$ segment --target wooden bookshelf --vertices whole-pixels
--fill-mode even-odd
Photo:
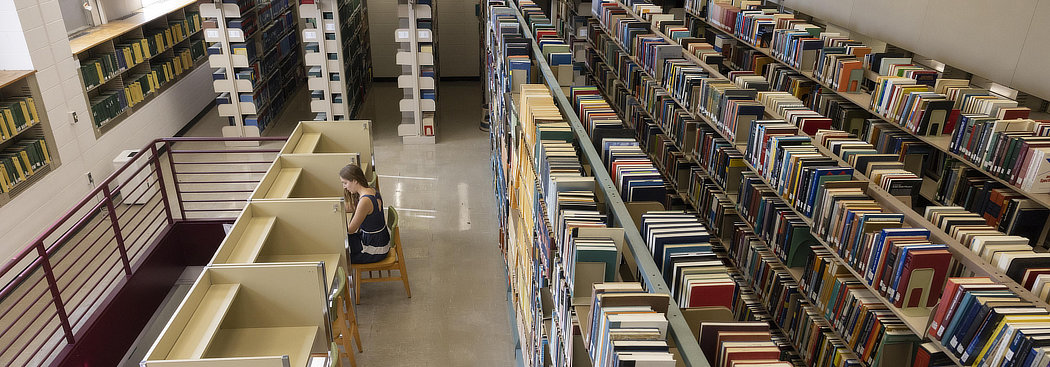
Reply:
[[[36,77],[36,70],[5,70],[0,72],[0,102],[8,102],[21,100],[25,97],[30,97],[33,101],[32,106],[27,104],[30,114],[36,116],[36,120],[28,122],[22,126],[18,126],[9,122],[4,133],[0,133],[0,154],[22,150],[19,146],[25,143],[36,141],[45,148],[47,157],[43,159],[31,158],[31,164],[35,164],[31,172],[23,171],[25,177],[19,177],[15,181],[9,176],[0,180],[5,180],[5,184],[0,184],[0,206],[5,205],[61,165],[57,148],[46,109]],[[11,171],[0,173],[0,175],[10,175]],[[24,160],[19,164],[25,164]]]
[[[137,111],[150,101],[203,64],[206,56],[206,49],[201,32],[202,20],[199,16],[197,0],[168,0],[144,8],[126,18],[114,21],[77,33],[70,41],[71,51],[81,67],[78,71],[91,117],[86,117],[92,121],[97,138]],[[158,31],[165,39],[163,43],[157,43],[155,52],[148,52],[148,47],[144,45],[145,50],[141,56],[133,56],[125,61],[120,45],[130,45],[144,39],[151,41]],[[101,62],[98,71],[99,77],[89,73],[92,60],[114,57],[110,62]],[[149,87],[142,87],[140,96],[136,85],[139,80]],[[105,103],[105,95],[122,101]],[[118,92],[122,97],[112,96]]]

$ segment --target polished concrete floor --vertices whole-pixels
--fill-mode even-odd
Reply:
[[[498,247],[488,133],[479,130],[482,88],[479,82],[441,83],[436,145],[402,145],[396,129],[400,116],[397,107],[402,92],[392,83],[378,83],[374,85],[358,118],[373,120],[376,162],[384,203],[399,210],[402,239],[412,294],[409,299],[400,282],[364,283],[357,311],[364,352],[357,354],[358,366],[511,366],[515,364],[513,336],[508,314],[505,271]],[[291,131],[296,121],[313,119],[305,102],[290,107],[264,135],[281,136]],[[188,132],[187,136],[218,136],[223,120],[215,113],[209,113]],[[129,366],[138,365],[135,352],[127,360]],[[177,301],[182,290],[176,288],[171,298]],[[306,101],[306,92],[301,92],[295,100]]]

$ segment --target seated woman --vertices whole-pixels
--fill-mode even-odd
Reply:
[[[377,197],[377,191],[369,186],[368,182],[361,168],[353,163],[342,168],[339,173],[346,197],[346,210],[353,214],[348,226],[348,237],[350,253],[350,263],[356,264],[373,263],[385,259],[390,249],[390,234],[387,227],[381,199]]]

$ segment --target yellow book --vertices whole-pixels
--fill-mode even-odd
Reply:
[[[142,51],[142,47],[141,43],[137,42],[136,42],[132,44],[132,48],[134,55],[135,64],[141,63],[143,60],[145,55],[144,55]]]
[[[105,82],[105,77],[102,71],[100,63],[95,62],[97,63],[94,64],[98,76],[98,80],[101,82]]]
[[[5,140],[11,138],[13,135],[12,131],[9,130],[8,125],[2,113],[0,113],[0,139]]]
[[[41,150],[46,164],[50,164],[51,162],[50,160],[46,142],[43,138],[39,140],[39,145]]]
[[[128,106],[130,107],[134,105],[134,102],[130,92],[130,86],[123,88],[123,90],[125,97],[126,101],[128,101]]]
[[[176,74],[181,74],[183,71],[183,65],[181,56],[173,59],[173,63],[176,71]]]
[[[171,81],[174,77],[174,72],[172,68],[172,63],[168,62],[170,63],[166,63],[163,65],[167,81]]]
[[[136,102],[136,104],[144,99],[142,88],[142,83],[140,82],[138,83],[133,84],[132,89],[132,93]]]
[[[126,61],[128,67],[132,66],[135,62],[133,53],[127,48],[123,48],[119,51],[122,52],[124,56],[124,60]]]
[[[24,97],[26,102],[28,106],[28,110],[32,117],[31,119],[32,123],[36,123],[40,121],[38,114],[38,111],[35,105],[35,100],[31,97]]]
[[[157,72],[153,70],[151,70],[147,78],[150,84],[150,91],[157,91],[155,90],[159,88],[159,83],[157,78]]]
[[[26,126],[24,127],[29,127],[32,123],[32,116],[29,112],[29,107],[26,100],[24,99],[19,101],[19,106],[20,106],[23,117],[26,122]]]
[[[23,150],[22,150],[18,152],[20,157],[22,158],[22,162],[23,162],[28,173],[28,175],[30,175],[34,174],[34,171],[32,167],[32,163],[29,158],[28,154],[24,148]]]
[[[131,101],[134,101],[133,105],[137,104],[141,101],[142,97],[141,92],[141,83],[137,82],[130,86]]]
[[[12,135],[17,134],[19,130],[15,123],[13,112],[9,107],[3,107],[3,111],[6,122],[7,120]]]
[[[174,40],[171,27],[169,28],[164,31],[165,48],[170,47],[174,42]]]
[[[149,58],[153,56],[151,50],[150,51],[148,40],[142,38],[139,42],[144,58]]]
[[[0,188],[0,192],[6,192],[10,191],[11,184],[8,178],[8,175],[4,163],[0,162]]]
[[[23,169],[19,159],[15,155],[11,155],[9,161],[14,165],[14,169],[18,177],[18,182],[25,181],[26,177],[25,171]]]

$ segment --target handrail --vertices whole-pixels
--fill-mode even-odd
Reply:
[[[212,200],[184,200],[180,194],[172,198],[167,190],[180,191],[176,165],[169,166],[171,176],[167,176],[161,163],[165,155],[170,163],[173,153],[221,154],[236,153],[277,153],[279,148],[184,149],[173,151],[175,143],[213,143],[286,141],[286,137],[225,138],[219,137],[175,137],[155,139],[136,152],[125,165],[118,168],[0,267],[0,274],[7,282],[0,290],[0,301],[6,322],[0,328],[0,337],[8,342],[0,351],[0,359],[6,363],[41,364],[55,358],[62,358],[95,322],[95,316],[111,302],[122,281],[133,275],[167,228],[189,218],[173,216],[171,206],[176,205],[183,209],[183,202],[224,204],[223,209],[198,211],[231,211],[230,207],[243,207],[244,200],[228,200],[231,189]],[[238,176],[238,184],[257,184],[259,179],[247,180]],[[203,214],[204,219],[231,219],[215,214]],[[213,164],[231,163],[214,157]],[[270,164],[257,158],[252,158],[255,164]],[[222,169],[204,168],[214,172]]]
[[[613,214],[612,218],[624,231],[628,247],[634,256],[647,290],[656,293],[671,294],[670,290],[659,271],[628,211],[600,157],[592,144],[579,144],[583,155],[589,163],[594,177],[606,198],[607,209]],[[672,298],[666,316],[670,327],[669,331],[686,365],[692,367],[706,367],[710,366],[676,302]],[[588,143],[590,138],[575,112],[573,107],[564,94],[547,61],[541,57],[535,59],[541,73],[556,102],[563,111],[577,140]],[[507,4],[513,9],[520,25],[527,30],[525,37],[530,41],[534,53],[542,56],[542,52],[516,2],[511,1]]]

